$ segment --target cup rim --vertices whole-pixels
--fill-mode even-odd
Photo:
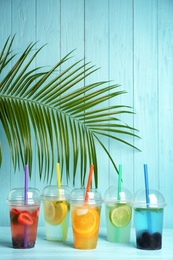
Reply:
[[[73,206],[74,205],[78,205],[76,206],[81,205],[85,205],[83,206],[87,205],[85,206],[90,205],[94,205],[101,206],[103,202],[102,198],[101,200],[86,200],[86,201],[83,199],[77,199],[75,200],[70,200],[70,204]]]
[[[17,199],[19,200],[8,200],[6,201],[9,206],[14,206],[12,205],[16,206],[14,205],[19,206],[24,206],[22,207],[27,206],[25,207],[40,205],[40,200],[28,200],[27,203],[22,199]]]
[[[107,204],[110,202],[111,203],[124,204],[128,204],[132,205],[132,200],[130,199],[120,200],[122,199],[118,200],[117,198],[106,198],[105,200],[104,198],[104,203]]]
[[[65,201],[63,200],[68,201],[70,201],[70,196],[64,195],[60,197],[61,196],[53,195],[45,195],[47,196],[41,195],[41,201],[47,200],[54,201],[54,200],[59,201]]]
[[[146,203],[146,201],[136,201],[134,202],[133,203],[133,208],[140,208],[155,209],[163,208],[168,204],[165,202],[149,203]]]

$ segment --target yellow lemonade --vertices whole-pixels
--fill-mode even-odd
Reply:
[[[44,215],[45,222],[46,236],[47,240],[58,241],[65,241],[67,236],[68,228],[69,216],[70,208],[70,203],[64,200],[61,201],[57,200],[45,200],[43,201]]]

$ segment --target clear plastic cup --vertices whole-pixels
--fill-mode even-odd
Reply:
[[[134,220],[136,236],[136,246],[138,249],[151,250],[157,250],[162,248],[162,236],[163,222],[164,208],[166,204],[163,195],[158,191],[154,189],[149,189],[149,202],[147,205],[146,200],[146,194],[144,189],[141,189],[135,193],[134,198],[133,204],[134,210]]]
[[[110,242],[119,243],[126,243],[130,241],[131,226],[132,210],[132,196],[131,192],[127,189],[122,187],[118,198],[118,187],[114,186],[111,186],[111,187],[107,189],[104,195],[104,199],[106,216],[107,236],[107,240]]]
[[[7,202],[9,206],[10,216],[10,223],[11,229],[12,243],[13,247],[21,249],[26,248],[33,248],[35,245],[37,230],[39,214],[40,206],[40,193],[37,189],[33,188],[28,188],[27,196],[28,198],[27,203],[24,199],[24,189],[22,188],[15,188],[17,189],[12,189],[9,193],[8,199]]]
[[[91,189],[87,194],[87,200],[85,200],[86,190],[87,189],[74,189],[71,194],[71,208],[72,224],[74,243],[74,247],[77,249],[95,249],[97,245],[98,237],[100,222],[100,214],[101,210],[102,200],[100,192],[96,189]]]
[[[46,239],[52,241],[65,241],[67,237],[68,231],[69,222],[70,204],[69,199],[70,201],[70,191],[69,187],[65,186],[61,186],[61,188],[58,188],[57,185],[49,185],[44,188],[42,196],[43,205],[44,213],[45,231],[46,235]]]

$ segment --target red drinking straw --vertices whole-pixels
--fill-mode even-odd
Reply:
[[[90,190],[91,183],[92,179],[93,169],[94,171],[94,165],[92,164],[91,163],[90,168],[88,179],[87,188],[86,187],[85,201],[89,200],[88,199],[88,193]]]

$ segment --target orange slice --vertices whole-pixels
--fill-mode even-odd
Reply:
[[[95,232],[98,228],[99,224],[99,216],[98,211],[94,208],[83,207],[85,206],[78,208],[77,208],[73,210],[72,215],[72,222],[73,228],[76,233],[85,235],[91,233]]]

